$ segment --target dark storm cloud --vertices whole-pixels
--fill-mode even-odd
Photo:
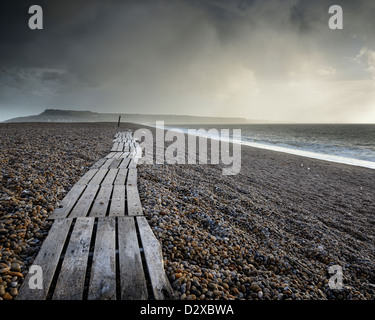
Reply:
[[[371,78],[372,53],[375,48],[373,32],[375,7],[372,1],[334,1],[344,8],[344,30],[337,32],[328,29],[328,13],[329,1],[267,0],[230,1],[226,0],[96,1],[11,1],[2,9],[0,43],[0,94],[4,98],[0,107],[3,111],[11,105],[28,107],[45,105],[74,107],[99,111],[113,111],[155,113],[179,113],[231,115],[250,117],[266,117],[268,113],[275,114],[275,110],[266,104],[254,107],[265,100],[250,100],[266,92],[265,83],[272,82],[269,97],[278,93],[284,82],[292,87],[303,77],[322,77],[326,79],[346,80]],[[27,12],[31,4],[41,4],[44,14],[44,30],[30,30],[26,24],[30,16]],[[275,90],[274,81],[279,83]],[[262,114],[261,108],[268,111]]]

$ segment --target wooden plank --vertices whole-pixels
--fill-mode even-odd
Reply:
[[[94,224],[94,219],[90,218],[77,218],[64,258],[53,296],[53,299],[58,300],[82,300],[83,296],[84,285],[90,246],[90,242]]]
[[[104,162],[100,168],[101,169],[108,169],[111,164],[114,160],[113,158],[109,158],[111,159],[106,159],[105,164]]]
[[[137,169],[133,168],[129,168],[131,169],[128,169],[128,172],[127,185],[136,186],[137,186]]]
[[[42,275],[42,289],[30,288],[30,283],[36,284],[32,278],[37,273],[28,273],[19,291],[17,298],[17,300],[42,300],[46,299],[59,259],[67,236],[69,231],[72,220],[70,219],[56,219],[54,222],[37,256],[34,261],[33,265],[41,267]]]
[[[166,276],[163,264],[163,258],[160,243],[154,235],[145,217],[136,217],[141,240],[149,275],[154,296],[156,300],[172,297],[172,289],[170,285],[169,281]]]
[[[71,189],[66,195],[61,202],[59,208],[56,208],[52,214],[47,218],[49,219],[56,219],[63,218],[67,217],[77,201],[80,197],[86,187],[85,185],[74,185]]]
[[[119,142],[115,142],[113,145],[113,148],[112,146],[111,152],[116,152],[119,144]]]
[[[113,187],[111,186],[113,185],[101,185],[100,189],[95,199],[92,207],[89,213],[90,218],[91,217],[102,217],[106,216],[107,210]]]
[[[107,169],[102,169],[98,170],[94,177],[91,180],[89,184],[90,185],[97,185],[101,184],[101,183],[106,175],[108,171]],[[110,158],[109,160],[111,160]]]
[[[104,158],[102,158],[98,160],[90,169],[97,169],[101,167],[106,161],[108,159]]]
[[[130,216],[134,216],[143,215],[143,211],[138,191],[137,187],[133,185],[128,185],[126,186],[127,196],[127,201],[128,215]]]
[[[125,158],[127,159],[123,159],[123,160],[119,166],[118,168],[121,169],[127,168],[129,163],[131,159],[129,158]]]
[[[115,242],[115,219],[103,218],[99,218],[97,228],[94,253],[89,286],[88,299],[91,300],[111,300],[116,299],[116,273]]]
[[[111,158],[117,155],[117,152],[111,152],[106,156],[104,157],[106,158]]]
[[[121,158],[114,158],[113,162],[110,164],[109,168],[112,169],[117,169],[121,163],[123,159]]]
[[[123,153],[124,152],[115,152],[115,155],[112,157],[116,159],[117,158],[121,158],[121,157]]]
[[[118,144],[117,151],[118,152],[123,152],[124,150],[124,144],[125,143],[121,142]]]
[[[109,216],[124,216],[125,214],[125,185],[113,185],[113,190],[111,204],[109,214]]]
[[[69,216],[69,218],[82,217],[86,217],[88,213],[99,188],[99,185],[88,185],[86,189],[77,203],[73,209]]]
[[[121,286],[121,300],[144,300],[148,299],[147,287],[143,268],[134,220],[132,217],[118,217],[118,233],[119,255],[120,282]]]
[[[125,182],[127,177],[128,169],[118,169],[118,173],[114,182],[115,185],[125,185]]]
[[[104,179],[101,183],[101,185],[112,185],[117,175],[118,171],[118,169],[109,169],[107,174]]]
[[[121,156],[121,158],[128,158],[130,153],[128,152],[123,152]]]
[[[132,158],[128,166],[128,168],[136,168],[137,165],[135,161],[134,162],[134,158]]]
[[[96,173],[97,173],[98,169],[91,169],[87,172],[86,172],[84,176],[80,178],[80,180],[75,184],[80,185],[84,185],[89,183],[89,182]]]

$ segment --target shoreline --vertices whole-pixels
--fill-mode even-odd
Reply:
[[[229,140],[230,143],[240,144],[241,146],[245,146],[262,149],[269,150],[277,152],[290,154],[299,156],[309,158],[331,162],[373,169],[375,170],[375,162],[360,159],[344,157],[335,155],[327,154],[320,153],[306,150],[278,146],[265,143],[252,142],[244,140],[239,141]],[[188,134],[187,129],[185,128],[172,127],[168,126],[164,126],[164,130],[172,130],[170,131],[183,130],[184,134]],[[218,138],[209,137],[202,135],[197,134],[196,136],[206,137],[208,139],[213,139],[221,141],[226,141],[226,140]],[[161,127],[152,126],[152,128],[156,128],[163,129]]]
[[[373,192],[375,173],[370,169],[334,163],[249,147],[242,147],[242,170],[237,176],[221,176],[222,165],[138,165],[138,187],[145,215],[163,249],[165,269],[173,288],[180,299],[259,299],[263,300],[286,299],[374,299],[375,269],[374,245],[375,207]],[[135,130],[145,125],[122,123],[119,129],[115,124],[14,124],[0,125],[0,142],[3,152],[1,158],[0,257],[1,269],[8,268],[14,273],[4,272],[0,275],[0,295],[3,299],[16,297],[16,291],[50,228],[46,219],[73,185],[95,161],[109,152],[115,132],[128,128]],[[329,264],[339,264],[344,270],[344,289],[340,292],[328,288],[328,268]]]
[[[326,161],[336,163],[367,168],[375,170],[375,162],[371,162],[369,161],[332,155],[319,153],[308,151],[276,146],[267,145],[267,144],[254,143],[243,141],[245,142],[240,143],[245,146],[269,150],[277,152],[290,154],[303,157]]]

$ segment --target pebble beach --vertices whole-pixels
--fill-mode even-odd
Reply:
[[[52,222],[45,220],[59,204],[69,190],[89,168],[94,163],[107,154],[111,147],[113,138],[117,128],[115,124],[72,124],[50,123],[12,123],[10,124],[0,124],[0,266],[0,299],[7,300],[15,299],[22,282],[48,233]]]
[[[138,170],[140,195],[145,214],[163,247],[165,270],[178,299],[198,300],[215,299],[296,300],[366,300],[375,298],[375,203],[374,198],[375,170],[350,166],[261,149],[242,146],[242,162],[240,174],[224,177],[221,165],[141,165]],[[343,288],[339,290],[330,288],[329,279],[334,275],[329,273],[329,266],[339,266],[342,270]]]
[[[174,291],[174,298],[184,300],[230,299],[289,300],[322,300],[329,299],[366,300],[375,298],[375,243],[374,239],[375,217],[374,187],[375,183],[375,170],[338,164],[243,146],[241,173],[233,176],[222,176],[222,165],[138,165],[138,187],[145,216],[162,246],[165,270]],[[97,123],[73,124],[51,123],[0,124],[0,300],[16,299],[19,288],[48,232],[52,222],[46,220],[73,185],[95,162],[109,153],[114,135],[118,130],[117,124]],[[332,265],[342,266],[344,285],[342,290],[330,289],[328,268]],[[138,125],[125,124],[127,128],[134,130]],[[119,131],[125,130],[124,123]]]

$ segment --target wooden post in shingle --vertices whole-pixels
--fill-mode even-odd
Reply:
[[[120,125],[121,115],[119,115],[118,122],[118,128]]]

